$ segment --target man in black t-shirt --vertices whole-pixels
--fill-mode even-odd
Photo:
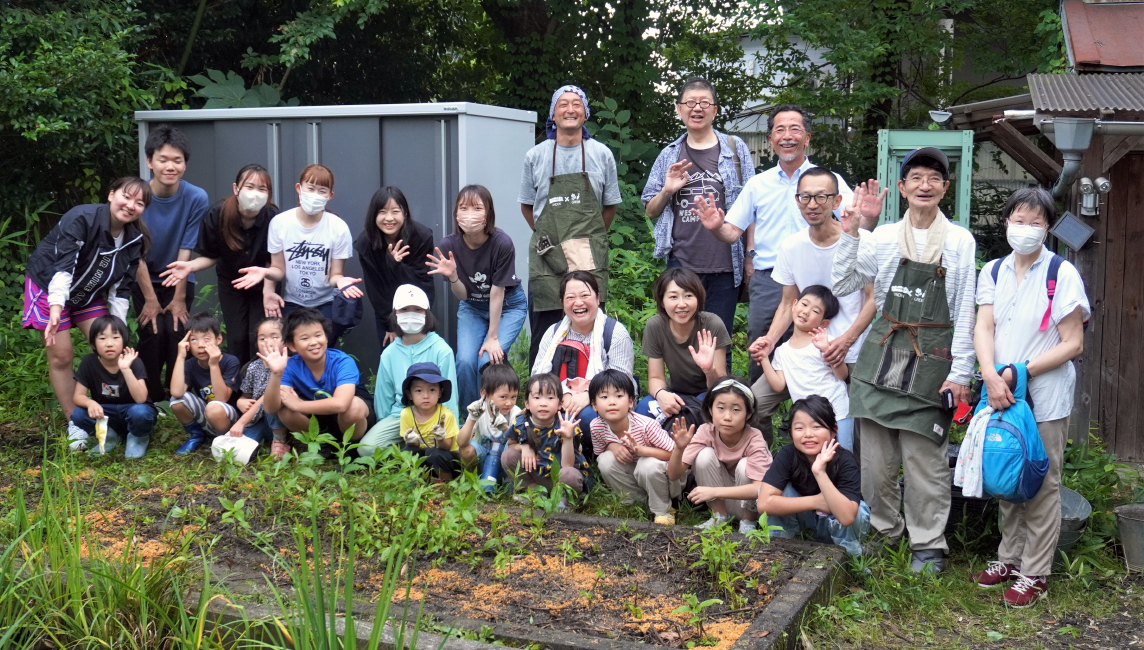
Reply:
[[[862,499],[859,466],[851,453],[840,446],[836,439],[837,424],[830,403],[824,396],[812,395],[794,403],[790,412],[790,430],[792,442],[779,451],[764,478],[758,500],[758,511],[768,515],[768,524],[777,527],[773,534],[779,537],[793,537],[802,530],[811,530],[818,541],[840,545],[853,556],[862,555],[861,542],[869,527],[870,509]]]

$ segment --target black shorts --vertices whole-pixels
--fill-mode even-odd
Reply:
[[[334,436],[340,443],[343,433],[338,426],[338,414],[313,415],[317,421],[319,429],[319,433],[328,433]],[[367,430],[376,424],[376,416],[374,412],[373,401],[372,395],[361,385],[357,385],[355,391],[355,396],[361,398],[367,407]],[[355,432],[356,436],[360,438],[366,432]]]

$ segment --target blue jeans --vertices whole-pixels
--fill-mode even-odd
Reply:
[[[697,273],[705,290],[706,296],[703,310],[715,314],[723,322],[729,335],[734,335],[734,318],[738,300],[739,290],[735,284],[733,271],[724,273]],[[681,267],[681,263],[673,256],[668,255],[666,267]],[[731,349],[728,345],[726,370],[730,373],[732,362]],[[743,282],[747,281],[744,276]]]
[[[865,501],[860,501],[855,522],[849,526],[844,526],[832,515],[823,516],[814,511],[806,511],[792,515],[780,516],[768,516],[768,524],[782,528],[771,532],[774,537],[793,538],[802,530],[812,530],[816,540],[825,543],[832,543],[842,546],[851,556],[860,556],[862,552],[862,540],[869,529],[870,510]],[[797,498],[802,496],[789,484],[782,493],[782,497]]]
[[[458,389],[459,407],[463,409],[480,398],[480,370],[491,361],[487,353],[477,354],[484,343],[489,330],[489,314],[488,303],[474,303],[464,300],[459,303],[457,328],[456,369]],[[523,326],[528,314],[526,293],[519,285],[505,291],[498,331],[499,344],[507,355]]]
[[[131,435],[135,437],[144,438],[149,437],[153,431],[157,417],[157,412],[155,406],[149,402],[144,404],[108,404],[102,405],[104,414],[108,419],[108,426],[118,433]],[[76,426],[84,430],[90,435],[94,435],[95,427],[95,420],[89,416],[86,408],[78,407],[73,411],[70,419]]]
[[[273,438],[273,429],[285,429],[285,427],[281,422],[276,415],[264,411],[262,417],[255,422],[244,427],[243,436],[250,438],[262,444],[268,444]]]
[[[853,453],[854,449],[854,418],[845,418],[837,421],[837,430],[836,437],[839,444],[847,450]]]

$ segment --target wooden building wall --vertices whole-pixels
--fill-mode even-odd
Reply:
[[[1099,428],[1099,435],[1122,461],[1144,462],[1144,315],[1140,312],[1144,304],[1144,152],[1132,152],[1125,155],[1108,170],[1104,170],[1105,140],[1112,146],[1111,138],[1096,136],[1084,160],[1082,175],[1093,179],[1103,175],[1111,181],[1112,191],[1105,196],[1099,217],[1084,219],[1096,229],[1095,244],[1073,256],[1084,281],[1094,313],[1085,336],[1085,352],[1077,362],[1078,379],[1074,412],[1070,428],[1075,441],[1093,420]],[[1074,213],[1080,214],[1075,189],[1068,204]]]

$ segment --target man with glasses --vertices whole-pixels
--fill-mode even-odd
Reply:
[[[750,305],[748,313],[748,340],[753,342],[767,334],[782,297],[783,287],[772,278],[779,246],[787,237],[806,227],[794,195],[802,172],[815,166],[806,156],[806,149],[811,139],[811,117],[800,105],[784,104],[773,109],[769,121],[769,144],[777,156],[779,164],[758,174],[745,184],[739,199],[724,212],[714,201],[698,198],[698,211],[703,225],[722,242],[733,243],[751,226],[752,245],[748,251],[750,282]],[[871,229],[881,214],[881,200],[876,181],[871,181],[871,192],[860,208],[865,229]],[[769,416],[782,400],[771,392],[764,379],[759,387],[766,395],[759,402],[760,427],[767,436],[771,428]],[[837,175],[842,206],[851,204],[852,190],[841,177]],[[762,375],[758,363],[752,362],[750,376],[754,384]],[[773,350],[780,340],[770,340]]]
[[[782,287],[782,299],[771,323],[766,339],[778,342],[792,323],[792,308],[802,291],[813,285],[832,287],[831,272],[843,233],[843,225],[833,218],[833,212],[842,206],[843,197],[839,192],[841,185],[837,175],[822,167],[811,167],[798,175],[796,199],[803,219],[809,227],[786,237],[779,246],[772,279]],[[845,361],[852,371],[867,330],[876,313],[872,282],[861,289],[839,297],[839,313],[828,323],[829,347],[822,352],[824,359],[830,367]],[[775,400],[764,377],[753,388],[758,399]],[[751,345],[752,357],[761,362],[762,339]],[[786,399],[788,394],[784,390],[777,399]],[[869,235],[868,231],[858,231],[864,236]]]
[[[943,533],[949,513],[951,480],[947,457],[948,433],[954,406],[969,399],[969,382],[974,369],[975,242],[969,231],[950,222],[938,207],[949,186],[949,164],[946,155],[936,148],[919,148],[904,156],[898,187],[910,206],[900,222],[882,225],[860,240],[856,206],[864,200],[865,188],[857,189],[834,260],[832,275],[834,293],[840,297],[874,284],[874,299],[880,313],[860,351],[850,385],[851,416],[857,418],[861,431],[861,471],[863,499],[871,506],[871,526],[892,543],[909,532],[914,572],[943,571],[948,544]],[[898,470],[904,468],[904,520]]]
[[[647,216],[654,221],[655,258],[667,258],[667,265],[688,268],[699,276],[706,292],[705,310],[720,317],[729,335],[733,330],[739,284],[745,280],[744,245],[738,237],[731,243],[722,242],[703,226],[696,211],[696,199],[712,195],[719,208],[724,210],[735,203],[745,182],[755,175],[749,148],[742,139],[715,131],[712,124],[718,113],[717,93],[713,85],[702,77],[691,77],[681,86],[677,100],[677,114],[686,127],[686,132],[662,150],[653,167],[642,195]],[[728,347],[728,365],[730,369],[730,351]]]

